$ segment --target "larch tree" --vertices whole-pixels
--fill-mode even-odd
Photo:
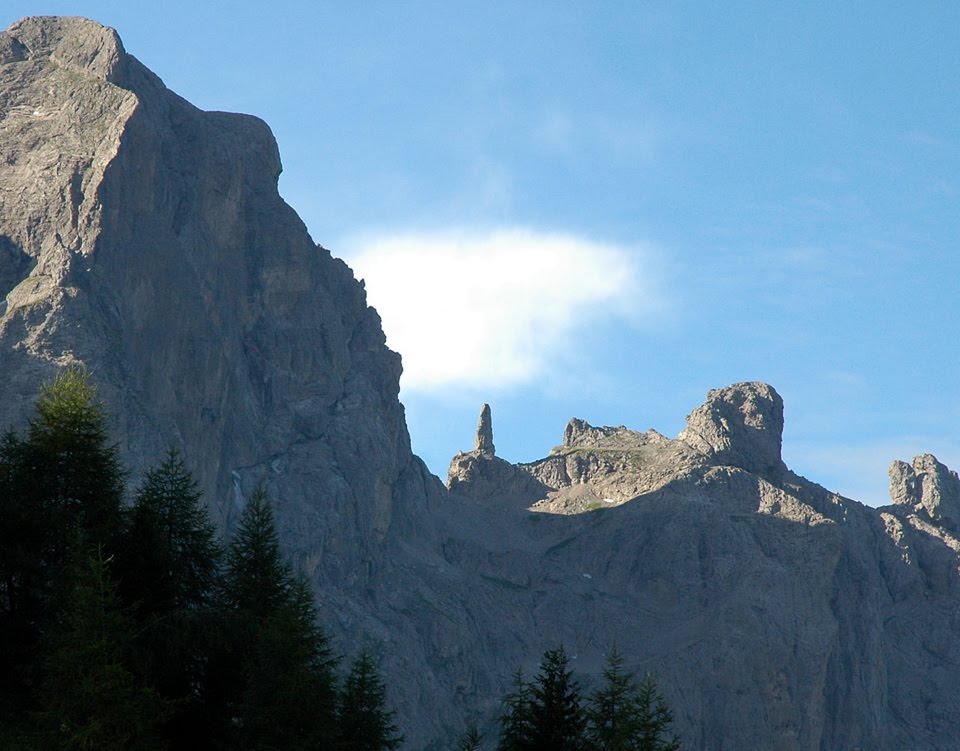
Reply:
[[[122,526],[124,479],[116,446],[109,446],[104,411],[96,399],[96,390],[85,371],[68,367],[41,388],[24,438],[9,432],[0,442],[0,637],[5,645],[0,663],[0,717],[9,710],[26,710],[35,698],[31,687],[38,685],[39,636],[57,624],[65,601],[56,593],[69,591],[63,580],[69,573],[67,550],[74,545],[104,551],[107,558],[114,552]]]
[[[481,751],[484,736],[480,733],[475,724],[471,723],[465,732],[458,741],[457,751]]]
[[[637,694],[637,705],[640,728],[639,733],[638,751],[678,751],[681,747],[679,738],[669,730],[673,720],[672,712],[658,689],[654,676],[648,672],[640,684]]]

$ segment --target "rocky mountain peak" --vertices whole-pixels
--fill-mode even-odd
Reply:
[[[562,445],[553,449],[551,453],[563,453],[571,449],[586,448],[602,448],[613,449],[634,448],[645,445],[654,437],[664,438],[660,434],[652,430],[645,433],[640,433],[629,429],[624,426],[612,427],[608,426],[596,427],[584,420],[577,418],[572,418],[565,427]]]
[[[911,507],[916,513],[921,513],[930,520],[941,523],[953,529],[960,529],[960,477],[931,454],[923,454],[914,458],[910,464],[902,461],[893,461],[889,469],[890,485],[890,496],[893,503],[899,506]]]
[[[782,436],[784,422],[782,398],[771,385],[759,382],[744,382],[720,389],[710,390],[704,403],[688,415],[686,428],[679,434],[678,439],[707,456],[713,463],[738,467],[762,475],[777,474],[785,469],[781,456]]]
[[[122,75],[122,70],[126,55],[122,42],[114,29],[81,17],[38,16],[25,18],[9,27],[6,32],[0,33],[0,63],[16,62],[31,59],[47,59],[74,71],[112,83],[118,83]]]

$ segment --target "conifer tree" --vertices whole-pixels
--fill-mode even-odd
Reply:
[[[254,493],[243,512],[237,532],[228,549],[224,587],[225,601],[232,622],[233,660],[227,662],[227,710],[234,740],[231,747],[241,749],[330,749],[335,732],[336,689],[333,658],[326,637],[317,622],[316,606],[305,580],[293,576],[289,566],[283,561],[272,513],[265,491],[261,488]]]
[[[68,567],[72,586],[64,604],[62,621],[50,637],[44,666],[42,726],[51,748],[106,751],[126,749],[159,749],[161,745],[156,730],[168,709],[152,689],[140,683],[128,667],[133,638],[131,621],[122,608],[109,572],[109,559],[104,558],[102,545],[88,555],[79,540]]]
[[[21,489],[30,494],[32,500],[47,511],[54,535],[46,552],[54,564],[61,562],[67,545],[76,530],[80,529],[91,543],[103,545],[112,552],[121,528],[124,479],[117,447],[108,445],[108,433],[103,408],[96,400],[96,390],[85,371],[79,368],[66,368],[53,381],[42,386],[36,403],[36,416],[30,421],[21,456],[29,476]]]
[[[637,696],[637,705],[640,722],[639,741],[635,747],[640,751],[680,751],[680,739],[669,731],[673,720],[672,713],[658,689],[653,675],[648,673],[640,684]]]
[[[590,705],[587,712],[589,725],[588,736],[594,747],[608,751],[677,751],[680,743],[676,737],[669,734],[669,726],[672,720],[670,711],[656,687],[653,677],[649,673],[640,684],[633,673],[624,671],[624,658],[615,647],[608,656],[603,672],[604,684],[591,695]]]
[[[289,600],[274,614],[259,621],[248,648],[240,713],[244,723],[244,748],[261,748],[247,741],[254,739],[268,740],[270,748],[297,750],[332,748],[335,732],[336,692],[335,663],[325,635],[316,622],[316,609],[306,581],[298,576],[291,584]]]
[[[126,602],[132,604],[140,635],[136,651],[138,671],[168,700],[175,703],[177,710],[163,731],[174,746],[180,747],[202,734],[202,694],[208,674],[213,613],[211,607],[216,590],[221,552],[195,482],[178,452],[171,450],[163,462],[148,472],[131,509],[117,561],[122,574],[120,591]]]
[[[142,613],[166,613],[181,609],[196,609],[209,603],[215,591],[220,554],[215,531],[201,502],[201,495],[179,452],[171,448],[162,464],[148,471],[131,509],[122,547],[123,585],[138,602],[138,610]]]
[[[558,649],[545,651],[539,672],[531,688],[530,713],[532,733],[531,751],[582,751],[585,747],[586,719],[581,705],[579,685],[568,668],[568,659],[564,649],[561,645]]]
[[[518,669],[514,674],[511,691],[506,694],[503,700],[504,712],[499,718],[500,728],[500,736],[496,751],[526,751],[531,747],[533,736],[531,709],[531,700],[529,684],[525,681],[522,670]]]
[[[254,492],[246,504],[236,532],[227,550],[227,570],[224,585],[224,592],[228,605],[235,611],[263,617],[277,611],[286,600],[293,579],[291,569],[283,560],[272,510],[265,490],[261,485]]]
[[[642,724],[638,703],[638,685],[633,674],[624,672],[624,659],[617,649],[613,648],[608,657],[603,671],[604,685],[593,693],[587,713],[589,726],[588,736],[595,747],[613,751],[637,751]]]
[[[44,527],[42,514],[27,502],[19,487],[24,478],[21,458],[22,442],[11,431],[0,442],[0,646],[0,725],[20,722],[30,707],[29,674],[33,666],[39,618],[43,611],[46,589],[40,585],[48,579],[43,572],[43,562],[39,553],[46,543],[47,533]]]
[[[404,739],[397,734],[397,728],[394,722],[394,712],[386,709],[386,690],[369,653],[363,650],[353,663],[340,693],[337,717],[337,751],[387,751],[398,748]]]
[[[83,370],[70,367],[41,387],[25,439],[10,433],[0,442],[0,550],[0,635],[6,647],[0,663],[1,715],[5,708],[29,706],[32,697],[29,687],[37,683],[38,636],[57,622],[63,604],[54,593],[68,591],[61,584],[66,571],[66,554],[71,542],[80,539],[87,546],[101,546],[112,554],[115,548],[122,521],[123,476],[116,447],[109,446],[104,412],[96,400],[96,390]]]
[[[458,742],[457,751],[479,751],[482,747],[482,743],[484,736],[480,734],[475,724],[471,723],[466,732],[460,738]]]

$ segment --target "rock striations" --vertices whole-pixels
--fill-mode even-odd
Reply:
[[[560,445],[541,461],[516,466],[496,456],[489,407],[482,410],[475,449],[454,457],[446,489],[411,452],[398,392],[400,357],[386,348],[378,318],[349,269],[310,239],[302,223],[276,192],[281,160],[269,128],[253,117],[201,111],[178,97],[125,50],[113,30],[79,18],[29,18],[0,33],[0,413],[4,426],[24,421],[39,382],[67,363],[84,363],[100,385],[133,480],[172,443],[192,461],[216,520],[226,532],[253,485],[263,481],[276,502],[283,544],[314,582],[329,627],[346,653],[363,644],[379,654],[411,748],[448,748],[469,717],[491,724],[512,670],[533,667],[544,649],[563,642],[580,673],[596,672],[614,642],[638,671],[655,670],[689,750],[953,749],[960,735],[960,540],[960,480],[930,455],[891,467],[891,506],[873,510],[793,474],[781,460],[782,400],[769,385],[747,382],[710,392],[677,438],[571,420]]]

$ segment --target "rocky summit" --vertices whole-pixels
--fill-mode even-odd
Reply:
[[[399,394],[400,357],[386,348],[378,317],[349,268],[316,243],[277,192],[280,158],[270,128],[255,117],[197,110],[126,52],[114,30],[80,18],[22,19],[0,34],[0,416],[5,426],[23,425],[39,384],[65,364],[83,363],[98,383],[133,482],[172,445],[182,449],[199,479],[213,517],[226,534],[253,487],[262,482],[275,502],[285,549],[312,581],[329,629],[343,653],[370,646],[384,671],[409,748],[445,749],[471,718],[490,726],[513,670],[534,668],[543,650],[563,642],[581,676],[595,675],[613,643],[627,656],[630,669],[656,672],[686,749],[955,749],[960,735],[960,479],[929,454],[891,466],[891,506],[872,509],[793,474],[781,459],[783,403],[766,383],[742,383],[709,392],[677,437],[570,420],[560,445],[538,462],[514,465],[495,455],[491,410],[482,409],[475,448],[453,458],[446,487],[411,452]]]

